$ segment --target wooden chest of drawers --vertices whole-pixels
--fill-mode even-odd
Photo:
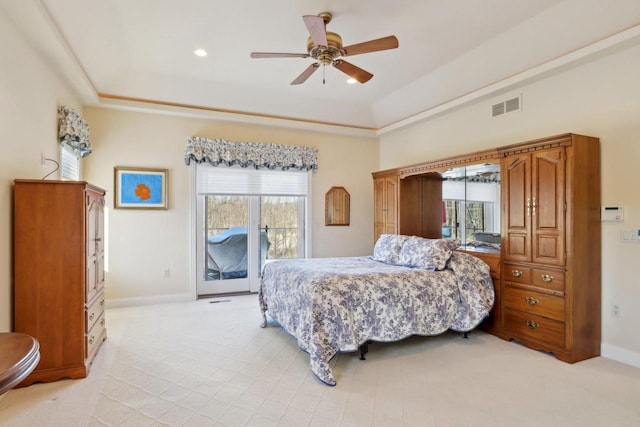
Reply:
[[[566,338],[567,302],[565,298],[565,271],[558,269],[546,269],[519,264],[505,263],[502,271],[503,283],[501,298],[503,314],[503,328],[506,336],[522,341],[532,347],[553,352],[558,358],[565,360],[563,356],[567,343]]]

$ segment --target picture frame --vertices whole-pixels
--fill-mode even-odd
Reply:
[[[114,209],[143,209],[168,210],[168,169],[158,168],[116,166],[114,169]]]

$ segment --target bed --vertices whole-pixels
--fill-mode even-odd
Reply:
[[[473,329],[489,314],[494,302],[494,291],[488,265],[478,258],[454,250],[461,242],[454,240],[428,239],[412,236],[382,235],[375,244],[373,256],[332,258],[276,260],[265,265],[259,291],[259,301],[262,314],[262,328],[267,326],[267,314],[297,340],[299,347],[310,355],[310,368],[319,380],[329,385],[337,384],[328,362],[338,353],[355,351],[370,342],[394,342],[413,335],[430,336],[440,334],[448,330],[467,332]]]

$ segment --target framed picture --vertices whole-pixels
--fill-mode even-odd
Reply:
[[[128,167],[116,166],[114,169],[114,208],[119,209],[168,209],[167,189],[168,169],[163,169],[136,167]]]

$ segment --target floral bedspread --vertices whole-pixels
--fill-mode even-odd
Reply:
[[[329,385],[337,384],[328,362],[338,352],[355,351],[367,341],[392,342],[414,335],[437,335],[447,330],[468,331],[476,327],[488,314],[494,303],[494,290],[488,267],[483,261],[469,254],[454,252],[447,264],[447,268],[439,272],[378,262],[369,257],[352,257],[279,260],[265,265],[259,293],[259,299],[263,317],[263,328],[267,324],[266,313],[298,341],[299,347],[310,355],[311,370],[321,381]]]

